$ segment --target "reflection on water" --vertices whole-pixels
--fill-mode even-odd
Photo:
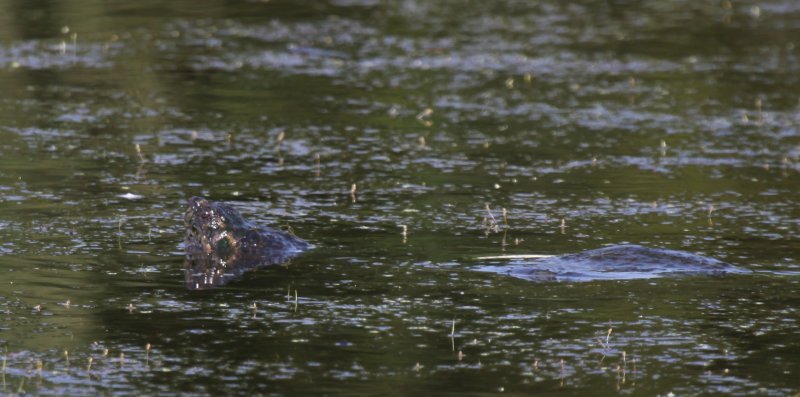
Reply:
[[[797,36],[800,8],[791,1],[581,3],[309,1],[98,4],[78,0],[67,3],[4,2],[0,7],[0,261],[5,286],[0,289],[0,345],[3,349],[3,393],[78,394],[112,393],[315,394],[548,392],[566,395],[683,394],[785,395],[797,392],[797,286],[800,210],[794,198],[800,175],[800,77]],[[294,230],[317,247],[286,265],[258,269],[217,290],[188,292],[183,285],[183,204],[194,194],[233,203],[246,219]],[[719,278],[694,277],[574,283],[537,283],[475,270],[475,257],[520,254],[565,254],[622,242],[696,252],[755,272]]]

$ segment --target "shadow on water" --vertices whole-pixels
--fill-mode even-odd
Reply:
[[[640,1],[594,3],[309,1],[92,3],[87,1],[0,4],[0,240],[0,339],[3,393],[74,394],[372,394],[529,393],[613,395],[790,395],[798,391],[797,325],[800,208],[793,197],[800,177],[798,7],[791,1],[709,3]],[[290,229],[316,247],[285,264],[258,268],[213,291],[188,291],[184,284],[184,204],[192,195],[227,202],[255,224]],[[536,282],[477,269],[474,257],[569,254],[615,244],[631,244],[696,253],[753,272],[748,274],[573,282]]]

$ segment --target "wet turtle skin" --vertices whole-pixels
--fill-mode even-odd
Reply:
[[[687,252],[667,249],[653,248],[630,244],[614,245],[587,251],[534,260],[516,261],[504,266],[486,266],[483,270],[503,273],[520,278],[535,281],[574,281],[611,280],[625,280],[697,275],[716,276],[731,274],[745,274],[749,271],[712,258]]]
[[[188,202],[185,217],[186,235],[184,243],[186,254],[185,267],[187,287],[191,289],[207,289],[222,285],[251,269],[262,266],[285,263],[311,247],[309,243],[291,234],[279,230],[257,225],[247,221],[232,206],[198,197],[192,197]],[[507,274],[515,277],[536,281],[567,281],[624,280],[686,275],[719,275],[739,273],[749,273],[749,271],[712,258],[681,251],[645,247],[637,245],[613,245],[598,249],[535,260],[514,261],[503,264],[488,264],[480,270]]]
[[[186,230],[184,243],[186,256],[185,263],[186,286],[190,289],[206,289],[220,286],[237,277],[248,270],[262,266],[285,263],[311,247],[309,243],[293,235],[280,230],[254,224],[244,219],[239,212],[227,204],[210,201],[200,197],[192,197],[188,201],[184,218]]]

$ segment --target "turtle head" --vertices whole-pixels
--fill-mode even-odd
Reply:
[[[233,254],[232,251],[243,233],[241,228],[246,228],[246,223],[238,212],[228,205],[212,202],[200,197],[193,197],[188,200],[184,218],[186,231],[185,244],[187,253],[202,252],[206,254],[214,254],[223,259]]]

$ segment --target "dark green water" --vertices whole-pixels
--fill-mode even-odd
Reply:
[[[611,1],[603,2],[517,1],[252,1],[30,2],[0,1],[0,339],[3,394],[377,395],[486,394],[605,395],[792,395],[800,391],[800,50],[800,7],[795,1]],[[265,268],[214,291],[187,291],[183,282],[183,205],[194,194],[231,203],[249,219],[263,224],[286,225],[318,247],[287,266]],[[535,282],[479,271],[478,255],[568,253],[624,242],[702,253],[755,272],[746,275],[573,283]],[[498,221],[508,211],[497,232],[484,230],[487,204]]]

